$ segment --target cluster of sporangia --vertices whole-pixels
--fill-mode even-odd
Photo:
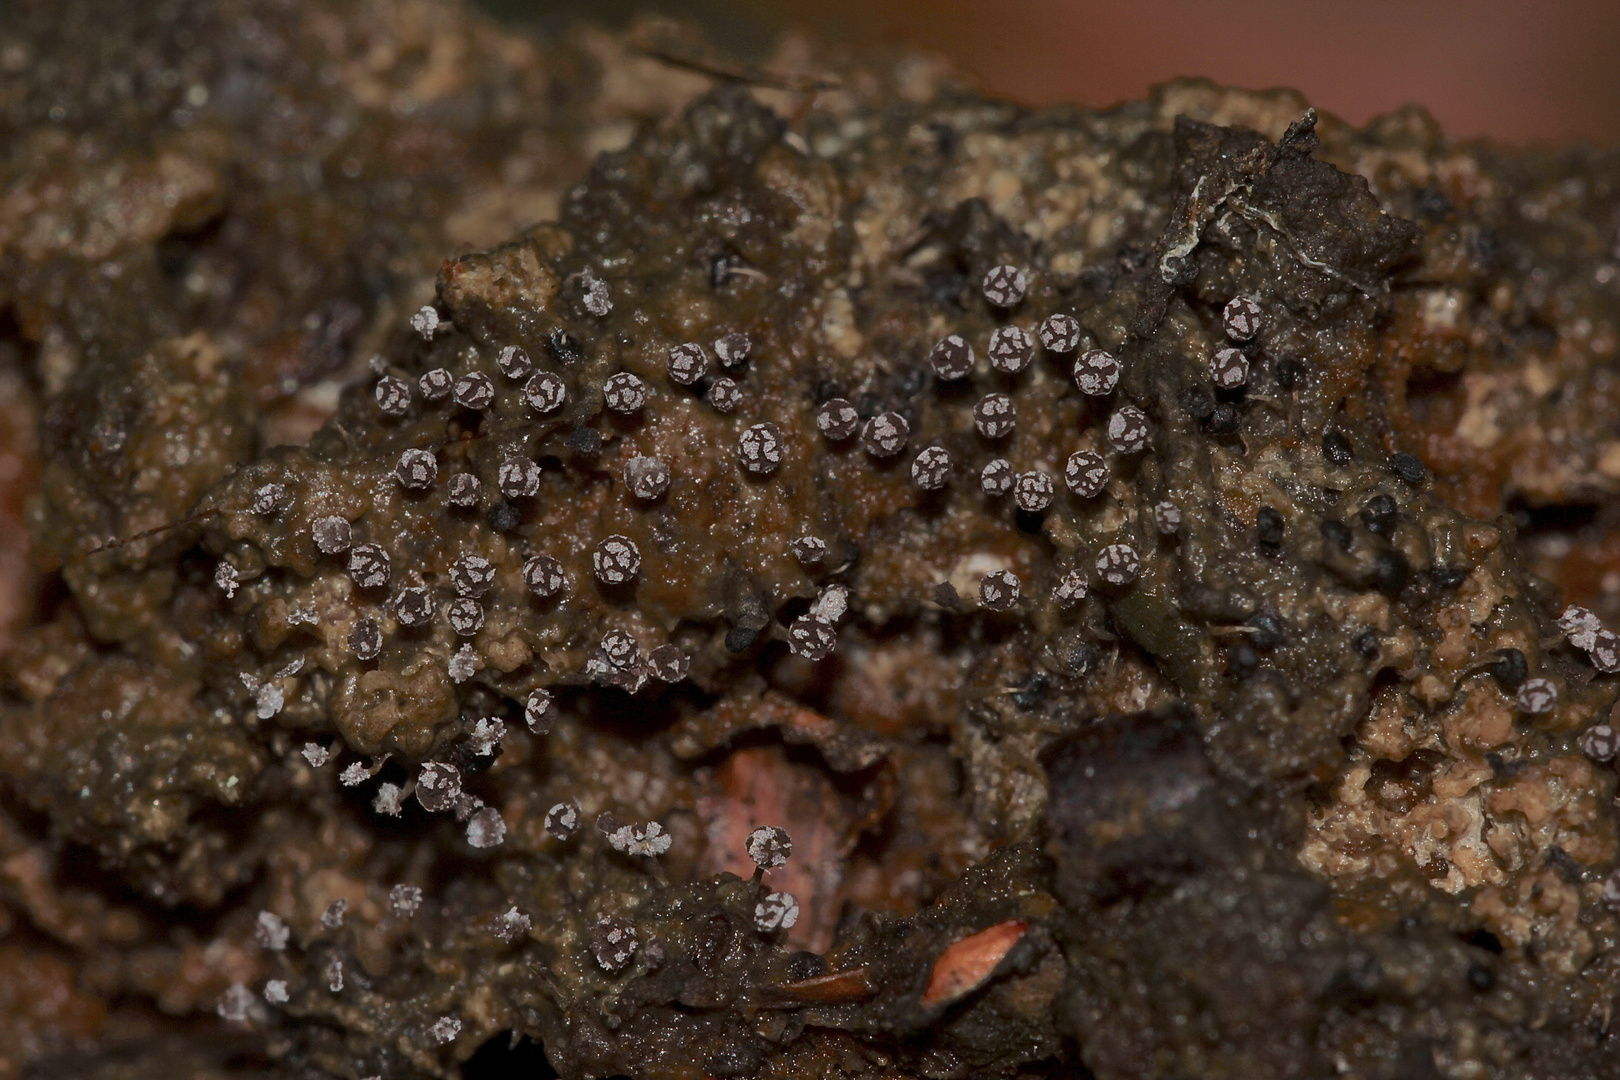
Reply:
[[[504,842],[507,827],[499,811],[462,788],[462,770],[450,762],[426,761],[407,784],[380,783],[371,808],[382,815],[399,816],[412,793],[426,812],[453,812],[472,848],[492,848]],[[686,678],[690,659],[671,643],[642,654],[637,639],[622,629],[611,629],[587,664],[590,674],[635,692],[650,677],[673,683]],[[312,522],[311,537],[323,555],[347,556],[347,571],[359,589],[385,589],[392,579],[391,556],[379,543],[357,542],[350,521],[334,514]],[[481,599],[494,584],[495,567],[479,554],[464,554],[451,565],[448,576],[454,594],[443,614],[458,637],[473,637],[484,623]],[[496,361],[504,377],[524,381],[523,399],[538,414],[553,413],[566,402],[566,385],[554,372],[536,371],[524,350],[507,346]],[[820,658],[832,650],[834,625],[847,608],[847,589],[831,585],[790,635],[794,651]],[[481,371],[456,377],[442,367],[423,374],[417,384],[424,399],[434,403],[449,398],[464,409],[484,410],[495,400],[495,383]],[[671,837],[657,821],[629,825],[604,812],[595,823],[605,845],[621,854],[653,860],[670,849]],[[633,922],[606,916],[591,927],[590,949],[598,965],[609,974],[623,970],[641,945]],[[642,555],[631,538],[613,534],[597,544],[591,561],[595,575],[605,586],[625,586],[639,575]],[[771,474],[782,461],[782,434],[774,424],[758,424],[745,431],[737,449],[742,466],[755,476]],[[785,865],[793,847],[785,829],[758,827],[747,837],[746,850],[756,864],[756,893],[764,872]],[[495,481],[504,496],[514,499],[536,497],[541,482],[538,463],[514,453],[501,463]],[[666,462],[638,455],[625,468],[625,484],[638,500],[656,500],[672,479]],[[299,659],[265,680],[242,672],[260,720],[278,715],[285,703],[283,681],[303,669]],[[404,627],[423,626],[434,618],[437,604],[427,588],[405,585],[388,600],[387,607]],[[799,918],[799,902],[787,892],[758,895],[753,916],[762,934],[789,930]],[[536,553],[521,568],[526,586],[540,598],[558,597],[569,585],[560,561]],[[403,451],[393,471],[400,486],[419,492],[438,479],[438,459],[431,450],[414,448]],[[646,405],[648,389],[633,373],[618,373],[603,384],[604,403],[615,412],[632,415]],[[385,416],[402,417],[410,407],[412,388],[376,358],[375,401]],[[669,374],[680,385],[690,385],[707,376],[707,355],[699,345],[682,345],[670,350]],[[237,983],[222,996],[217,1011],[229,1021],[251,1021],[263,1011],[257,994]],[[385,640],[380,622],[362,617],[349,633],[348,646],[364,662],[380,656]],[[581,810],[571,801],[550,807],[543,826],[557,841],[570,841],[580,829]],[[466,742],[474,755],[492,756],[507,733],[503,719],[479,718]],[[271,482],[255,490],[250,511],[264,517],[280,516],[293,502],[286,485]],[[275,953],[285,952],[291,931],[283,919],[267,910],[258,916],[258,944]],[[536,687],[525,701],[524,722],[538,736],[550,730],[553,695]],[[456,508],[476,507],[483,482],[471,472],[451,475],[445,498]],[[504,941],[514,941],[531,930],[531,918],[514,907],[491,921],[490,930]],[[612,310],[605,284],[588,272],[580,276],[587,310],[599,318]],[[408,921],[422,904],[421,889],[401,883],[389,893],[394,918]],[[751,348],[746,335],[732,334],[715,343],[715,353],[728,367],[742,364]],[[730,412],[741,398],[736,381],[721,377],[710,384],[708,401],[721,412]],[[377,775],[387,757],[347,765],[338,776],[344,786],[357,786]],[[449,660],[448,673],[459,684],[477,670],[470,645],[465,645]],[[460,1035],[462,1021],[447,1014],[425,1033],[430,1041],[444,1045]],[[430,340],[442,325],[435,308],[425,306],[411,320],[414,330]],[[220,561],[214,580],[229,599],[241,587],[240,573],[228,562]],[[278,1006],[290,1000],[287,979],[270,979],[262,989],[263,1002]],[[311,768],[320,769],[332,759],[330,747],[308,741],[300,752]],[[827,552],[824,542],[807,536],[793,545],[800,558],[813,563]],[[332,994],[344,989],[343,962],[334,958],[321,973]],[[347,906],[341,899],[321,917],[327,930],[341,928]],[[291,621],[317,622],[313,606],[291,612]]]
[[[610,629],[588,662],[589,675],[636,691],[650,678],[673,682],[685,678],[689,660],[675,645],[662,645],[644,656],[631,634]],[[893,459],[906,451],[911,429],[905,417],[891,410],[862,421],[850,400],[835,397],[817,406],[814,419],[820,436],[834,444],[859,437],[861,447],[875,459]],[[347,568],[357,587],[386,588],[392,575],[389,552],[378,543],[356,542],[348,520],[330,515],[312,523],[312,539],[324,555],[347,555]],[[471,638],[485,622],[480,598],[493,586],[494,567],[479,554],[466,554],[450,568],[453,596],[442,613],[458,637]],[[980,487],[990,499],[1009,497],[1020,511],[1039,514],[1055,501],[1056,482],[1042,470],[1019,472],[999,456],[980,470]],[[536,369],[523,348],[506,346],[496,360],[502,376],[523,383],[523,400],[537,415],[553,414],[566,402],[566,384],[557,373]],[[791,651],[813,661],[832,653],[846,597],[826,597],[787,628]],[[430,403],[448,399],[475,412],[490,407],[498,392],[490,375],[476,371],[459,376],[437,367],[417,379],[417,390]],[[786,448],[780,427],[763,421],[741,431],[736,448],[739,467],[755,478],[767,477],[781,466]],[[641,571],[642,554],[632,538],[616,534],[601,539],[591,555],[594,574],[605,587],[631,584]],[[1104,492],[1110,477],[1109,461],[1095,451],[1081,448],[1068,457],[1061,479],[1077,499],[1094,499]],[[1098,399],[1113,395],[1120,377],[1120,363],[1106,351],[1090,348],[1073,361],[1073,378],[1081,393]],[[1013,375],[1031,363],[1036,343],[1029,331],[1009,323],[992,332],[986,350],[991,367]],[[626,462],[623,479],[631,497],[646,503],[661,498],[672,480],[670,465],[657,457],[637,455]],[[1113,410],[1106,425],[1108,443],[1121,455],[1142,453],[1149,445],[1148,417],[1132,404]],[[928,363],[942,383],[963,380],[975,370],[975,350],[961,335],[951,334],[933,346]],[[989,393],[972,408],[975,428],[991,442],[1009,438],[1016,424],[1016,405],[1006,393]],[[982,281],[983,295],[993,307],[1006,313],[1023,302],[1028,287],[1025,271],[1005,264],[991,269]],[[540,489],[540,467],[534,460],[513,452],[499,465],[495,482],[510,499],[533,498]],[[922,491],[938,490],[950,483],[957,466],[945,446],[922,447],[911,462],[910,476]],[[1129,586],[1141,571],[1141,554],[1128,543],[1104,545],[1096,559],[1096,574],[1110,586]],[[667,377],[680,387],[692,387],[710,375],[709,352],[697,342],[672,346],[667,357]],[[604,405],[618,414],[634,415],[648,403],[648,386],[633,373],[619,372],[602,384]],[[547,554],[534,554],[521,568],[527,587],[542,599],[560,596],[569,586],[562,563]],[[415,492],[438,482],[439,460],[430,449],[412,448],[401,453],[394,471],[398,484]],[[986,610],[1003,613],[1017,606],[1024,585],[1010,570],[994,570],[981,579],[978,602]],[[1053,355],[1066,356],[1078,351],[1085,334],[1075,317],[1061,313],[1048,317],[1037,330],[1041,345]],[[399,624],[412,628],[433,620],[437,606],[427,588],[405,586],[387,602]],[[414,394],[408,381],[389,373],[378,359],[375,399],[380,412],[395,418],[406,414]],[[1224,310],[1224,327],[1234,343],[1251,340],[1260,330],[1261,310],[1252,299],[1237,296]],[[1222,348],[1210,360],[1210,378],[1221,389],[1236,389],[1248,379],[1248,360],[1238,348]],[[354,625],[348,643],[359,660],[375,659],[385,644],[379,621],[364,617]],[[457,472],[446,479],[446,500],[456,508],[476,507],[483,481],[472,472]],[[1072,569],[1055,584],[1053,600],[1065,608],[1084,599],[1091,582],[1083,569]],[[752,348],[748,336],[732,332],[713,343],[714,355],[729,369],[744,364]],[[588,271],[579,276],[588,312],[600,318],[613,308],[606,284]],[[252,511],[274,517],[290,504],[287,487],[271,482],[256,491]],[[719,411],[731,412],[742,396],[736,380],[723,376],[710,381],[706,399]],[[792,541],[792,553],[806,566],[819,564],[829,552],[825,540],[809,534]],[[1153,524],[1164,535],[1174,534],[1181,524],[1181,509],[1167,500],[1152,507]],[[478,664],[469,644],[449,659],[449,673],[456,683],[471,678]],[[429,340],[443,325],[430,305],[412,317],[413,328]],[[215,579],[228,596],[238,588],[238,573],[222,561]]]
[[[398,816],[412,792],[425,810],[454,812],[473,848],[502,844],[507,828],[498,811],[462,789],[462,771],[448,762],[428,761],[405,786],[382,782],[372,804],[378,813]],[[643,655],[634,636],[611,628],[586,664],[592,677],[636,691],[650,678],[677,683],[687,675],[689,658],[671,643]],[[882,412],[862,422],[852,401],[833,397],[815,408],[815,428],[831,444],[855,439],[871,458],[890,461],[907,450],[910,423],[898,412]],[[1109,398],[1119,385],[1120,362],[1101,348],[1079,351],[1085,334],[1075,317],[1058,312],[1037,329],[1040,346],[1058,357],[1073,354],[1072,379],[1088,398]],[[361,589],[385,588],[391,577],[390,555],[377,543],[356,543],[348,520],[332,515],[313,522],[312,538],[322,554],[348,556],[347,571]],[[453,592],[443,615],[457,635],[469,639],[484,625],[480,600],[493,585],[495,567],[479,554],[463,554],[449,569]],[[836,625],[849,607],[848,589],[832,584],[788,629],[789,648],[809,660],[824,659],[836,647]],[[1057,497],[1054,479],[1039,469],[1020,473],[999,456],[979,470],[980,489],[992,500],[1010,497],[1020,512],[1042,513]],[[523,349],[508,345],[496,360],[503,377],[523,383],[523,400],[539,415],[555,413],[566,401],[566,385],[558,374],[536,369]],[[423,399],[482,411],[495,400],[496,384],[482,371],[459,376],[437,367],[416,382]],[[1620,639],[1585,608],[1570,607],[1559,625],[1601,672],[1620,672]],[[625,824],[606,812],[595,823],[606,845],[624,855],[655,860],[672,842],[660,823]],[[780,427],[766,421],[745,428],[735,448],[740,468],[756,479],[771,476],[783,462],[785,447]],[[605,973],[622,971],[642,945],[633,922],[607,916],[590,929],[590,951]],[[604,586],[625,586],[641,573],[641,553],[631,538],[616,534],[600,540],[592,554],[593,573]],[[993,330],[985,352],[991,368],[1007,376],[1021,372],[1034,358],[1035,337],[1010,323]],[[1067,457],[1063,483],[1079,500],[1097,499],[1110,481],[1109,461],[1094,451],[1081,448]],[[1522,653],[1504,650],[1520,711],[1545,714],[1557,706],[1557,686],[1550,678],[1529,678]],[[632,497],[648,503],[662,497],[673,478],[668,462],[639,454],[626,462],[623,480]],[[1106,426],[1107,443],[1120,455],[1146,451],[1150,435],[1146,414],[1129,404],[1113,409]],[[942,383],[967,379],[977,365],[973,345],[954,332],[929,352],[930,369]],[[1017,407],[1008,395],[993,391],[973,405],[974,427],[991,443],[1011,436]],[[793,847],[785,830],[761,826],[746,839],[758,889],[762,873],[785,864]],[[950,485],[958,465],[944,446],[930,445],[917,452],[910,465],[911,480],[924,492]],[[1005,264],[988,271],[982,292],[991,307],[1008,313],[1026,298],[1025,271]],[[682,343],[668,350],[667,375],[679,387],[694,387],[710,375],[709,352],[699,343]],[[514,453],[499,466],[495,483],[507,498],[533,498],[541,486],[538,463]],[[1111,586],[1129,586],[1141,571],[1141,556],[1130,544],[1103,546],[1096,560],[1097,577]],[[638,413],[648,401],[648,387],[637,375],[620,371],[602,385],[605,407],[624,416]],[[521,568],[527,588],[541,598],[559,597],[569,585],[562,564],[549,555],[535,553]],[[994,570],[981,578],[978,603],[989,612],[1008,612],[1019,603],[1023,583],[1009,570]],[[1223,308],[1223,329],[1236,346],[1251,342],[1261,330],[1261,309],[1253,299],[1238,295]],[[399,485],[418,492],[436,483],[439,464],[433,451],[414,448],[402,452],[394,471]],[[792,928],[799,916],[798,902],[788,893],[772,892],[757,898],[754,920],[763,934]],[[410,585],[397,591],[387,604],[401,625],[416,627],[433,620],[436,604],[428,589]],[[1219,390],[1236,390],[1249,381],[1249,361],[1240,347],[1216,349],[1209,363],[1209,378]],[[299,660],[267,680],[242,674],[262,720],[276,715],[285,703],[281,682],[303,667]],[[375,401],[385,416],[404,416],[413,390],[378,360]],[[1580,735],[1581,750],[1600,762],[1620,756],[1620,730],[1599,723]],[[254,992],[237,983],[221,999],[218,1012],[229,1020],[249,1020],[262,1008]],[[350,633],[349,646],[360,660],[376,659],[384,645],[382,626],[366,617]],[[543,826],[561,842],[573,838],[581,825],[578,805],[565,801],[548,810]],[[460,509],[477,506],[483,481],[468,471],[448,478],[446,500]],[[506,733],[502,719],[479,719],[467,741],[474,754],[492,755]],[[740,368],[752,350],[748,336],[733,332],[712,343],[715,355],[726,368]],[[579,276],[586,311],[601,318],[613,308],[606,284],[588,270]],[[290,930],[280,916],[262,911],[257,928],[258,943],[274,953],[286,950]],[[1053,588],[1053,602],[1069,608],[1085,598],[1090,582],[1084,570],[1072,569]],[[736,380],[723,376],[710,381],[706,400],[721,413],[733,412],[743,394]],[[286,486],[271,482],[256,491],[252,511],[276,517],[292,503]],[[525,722],[538,735],[549,731],[552,696],[539,687],[526,699]],[[531,919],[514,907],[493,920],[489,929],[506,942],[528,933]],[[792,541],[792,553],[806,567],[822,563],[830,550],[824,540],[809,534]],[[421,889],[401,884],[390,892],[394,917],[409,920],[422,902]],[[1150,508],[1154,527],[1166,537],[1180,530],[1181,510],[1164,500]],[[470,644],[449,660],[449,675],[459,684],[477,670]],[[427,1038],[442,1045],[458,1037],[462,1021],[447,1014],[429,1028]],[[347,765],[339,777],[346,787],[364,783],[382,768],[380,761]],[[424,306],[410,322],[428,340],[442,327],[437,310]],[[286,979],[271,979],[263,986],[263,1001],[275,1006],[289,1000]],[[214,580],[229,597],[240,587],[237,570],[221,561]],[[333,994],[344,988],[342,962],[334,958],[321,973]],[[312,768],[325,766],[332,751],[312,741],[301,751]],[[1620,909],[1620,870],[1606,880],[1602,898]],[[339,900],[320,920],[328,930],[343,925],[345,903]],[[315,621],[313,609],[292,618]]]
[[[910,423],[898,412],[882,412],[862,422],[852,401],[834,397],[817,406],[814,419],[819,435],[834,445],[857,437],[866,454],[881,461],[900,456],[910,441]],[[992,499],[1010,498],[1021,512],[1044,512],[1057,496],[1055,479],[1038,469],[1017,474],[1007,459],[997,457],[980,470],[980,488]],[[514,380],[526,378],[524,398],[538,414],[552,413],[565,402],[564,380],[550,372],[531,373],[530,359],[520,348],[506,347],[497,361],[502,373]],[[768,477],[782,465],[786,443],[778,425],[763,421],[741,431],[736,448],[739,467],[755,478]],[[466,408],[481,409],[494,400],[494,384],[479,372],[457,379],[438,368],[420,378],[421,392],[432,401],[449,395]],[[601,540],[593,554],[593,570],[604,585],[624,585],[640,572],[640,552],[630,538],[618,534]],[[826,657],[836,645],[835,620],[819,605],[788,627],[791,651],[814,661]],[[991,333],[986,352],[991,367],[1008,376],[1022,371],[1034,357],[1035,337],[1017,325],[1003,325]],[[1092,450],[1077,450],[1066,461],[1062,480],[1076,497],[1090,500],[1102,494],[1111,476],[1107,459]],[[1080,392],[1105,399],[1116,391],[1120,363],[1108,352],[1091,348],[1074,359],[1073,377]],[[1115,408],[1106,425],[1108,442],[1119,455],[1146,451],[1150,434],[1147,416],[1134,405]],[[655,457],[635,456],[624,467],[624,483],[634,498],[649,502],[662,497],[672,479],[669,464]],[[934,345],[928,360],[936,377],[947,384],[968,378],[977,364],[973,346],[953,333]],[[992,443],[1010,437],[1016,425],[1016,405],[1006,393],[989,393],[972,408],[976,430]],[[989,305],[1005,313],[1021,304],[1028,290],[1026,273],[1005,264],[988,271],[981,286]],[[957,466],[945,446],[922,448],[911,461],[910,476],[920,490],[937,491],[950,483]],[[692,387],[710,375],[709,352],[699,343],[672,346],[667,357],[667,375],[677,386]],[[1111,586],[1129,585],[1141,571],[1140,554],[1127,543],[1105,545],[1096,559],[1096,574]],[[607,409],[632,415],[645,406],[649,390],[639,377],[621,371],[601,387]],[[1023,583],[1008,570],[988,572],[980,582],[979,603],[986,610],[1004,612],[1018,605]],[[1064,357],[1077,352],[1085,334],[1074,316],[1056,313],[1037,330],[1042,347]],[[1224,311],[1224,327],[1234,343],[1252,340],[1260,329],[1261,310],[1252,299],[1237,296]],[[1238,348],[1222,348],[1211,358],[1210,377],[1219,388],[1233,390],[1247,382],[1249,362]],[[515,456],[502,465],[497,482],[508,497],[532,496],[538,489],[538,466]],[[567,586],[558,562],[537,554],[525,565],[525,579],[539,596],[552,597]],[[415,489],[432,484],[437,466],[428,450],[405,451],[398,465],[399,483]],[[410,387],[391,375],[377,383],[378,407],[392,415],[403,414],[410,402]],[[713,343],[714,354],[726,368],[745,363],[752,347],[747,335],[731,333]],[[1054,588],[1054,601],[1067,608],[1084,599],[1090,583],[1085,571],[1069,571]],[[471,636],[482,622],[470,588],[447,614],[458,633]],[[717,411],[732,412],[742,395],[736,380],[722,376],[711,381],[706,398]],[[634,641],[604,641],[599,655],[615,668],[640,668],[640,656]],[[684,658],[666,646],[649,656],[651,676],[672,679],[684,677]],[[829,549],[824,539],[808,535],[791,542],[794,555],[807,566],[821,563]],[[1164,501],[1151,508],[1155,526],[1167,536],[1179,530],[1182,512],[1174,503]],[[584,274],[588,310],[599,316],[612,309],[605,283]],[[479,479],[464,473],[451,479],[450,500],[468,506],[477,498]],[[414,321],[418,330],[430,336],[439,325],[435,309],[423,308]],[[386,559],[368,550],[360,571],[386,574]],[[367,630],[366,647],[381,647]]]
[[[492,847],[504,841],[506,826],[498,811],[461,789],[459,772],[448,763],[428,762],[408,786],[381,783],[373,805],[377,812],[397,816],[412,787],[426,810],[454,812],[473,847]],[[651,678],[673,683],[686,678],[690,660],[675,644],[663,644],[644,654],[634,635],[616,627],[607,631],[585,665],[591,678],[636,692]],[[873,459],[892,460],[906,451],[910,423],[898,412],[881,412],[862,423],[853,403],[835,397],[816,406],[814,421],[821,436],[834,445],[855,438]],[[1079,350],[1085,334],[1075,317],[1061,313],[1048,317],[1037,330],[1041,346],[1058,357],[1074,354],[1073,377],[1082,394],[1108,398],[1119,384],[1120,363],[1103,349]],[[386,589],[392,578],[391,556],[380,543],[359,541],[349,520],[332,514],[311,523],[311,539],[323,555],[345,556],[353,584],[364,590]],[[441,612],[457,636],[471,639],[485,623],[481,600],[494,584],[495,566],[479,553],[465,553],[448,568],[452,596]],[[838,622],[849,608],[848,589],[831,584],[787,630],[789,648],[809,660],[822,660],[836,648]],[[1057,484],[1041,470],[1018,473],[999,456],[980,470],[981,491],[992,499],[1010,498],[1020,511],[1039,514],[1054,502]],[[503,378],[522,383],[522,400],[538,415],[553,414],[566,403],[567,385],[557,373],[537,369],[523,348],[506,346],[495,361]],[[442,366],[420,375],[415,388],[428,403],[450,400],[469,411],[487,410],[498,395],[494,379],[479,370],[456,376]],[[736,449],[739,467],[755,478],[767,478],[781,466],[785,450],[781,428],[766,421],[742,430]],[[630,536],[604,537],[592,551],[592,571],[604,587],[632,584],[641,571],[642,554]],[[1008,376],[1024,370],[1035,353],[1031,332],[1009,323],[992,331],[986,351],[991,368]],[[1068,457],[1062,480],[1077,499],[1101,496],[1111,476],[1108,460],[1083,448]],[[631,497],[648,503],[663,496],[672,479],[668,462],[640,454],[626,462],[623,479]],[[1121,455],[1142,453],[1149,445],[1149,421],[1135,405],[1119,405],[1105,425],[1109,444]],[[953,333],[934,345],[928,361],[936,377],[947,384],[969,378],[977,364],[973,346]],[[1007,264],[990,269],[982,281],[982,294],[992,307],[1006,314],[1023,302],[1028,288],[1025,271]],[[973,406],[974,425],[987,441],[1004,440],[1013,433],[1017,408],[1006,393],[989,393]],[[511,452],[497,468],[496,485],[508,499],[534,498],[540,489],[540,466],[527,456]],[[430,623],[441,609],[428,588],[406,584],[385,602],[400,626],[417,627]],[[681,343],[668,350],[667,374],[678,387],[694,387],[710,375],[710,353],[698,343]],[[1095,561],[1098,577],[1111,586],[1129,586],[1141,571],[1141,555],[1127,542],[1104,545]],[[395,462],[394,477],[405,490],[425,491],[439,482],[439,458],[429,449],[409,448]],[[957,466],[945,446],[923,447],[911,461],[910,478],[925,492],[949,485]],[[561,562],[540,552],[522,564],[524,583],[539,598],[559,598],[570,585]],[[605,407],[627,417],[646,407],[649,387],[633,373],[619,371],[601,386]],[[388,418],[408,413],[413,387],[376,358],[375,405]],[[993,570],[979,582],[979,604],[988,611],[1006,612],[1018,605],[1023,583],[1009,570]],[[261,720],[277,715],[284,703],[283,680],[299,672],[297,661],[268,679],[242,674]],[[1235,343],[1250,341],[1260,330],[1261,310],[1252,299],[1237,296],[1224,309],[1224,330]],[[1236,389],[1248,379],[1248,360],[1238,348],[1222,348],[1211,359],[1210,378],[1222,389]],[[384,648],[384,628],[377,618],[357,619],[347,642],[361,661],[375,660]],[[483,480],[463,470],[444,481],[448,504],[465,510],[478,506]],[[293,502],[287,486],[271,482],[255,490],[250,510],[263,517],[280,516]],[[599,318],[613,310],[607,284],[587,270],[577,277],[587,312]],[[731,332],[713,343],[713,353],[725,368],[740,369],[753,347],[747,335]],[[1071,569],[1055,584],[1053,601],[1068,608],[1083,600],[1091,583],[1083,569]],[[502,719],[483,718],[468,738],[474,753],[491,756],[506,733]],[[527,698],[524,720],[537,735],[549,730],[552,695],[538,687]],[[710,381],[706,400],[720,412],[732,412],[742,396],[737,381],[723,376]],[[830,548],[820,537],[803,535],[791,543],[794,556],[809,567],[823,562]],[[448,674],[458,684],[472,677],[479,663],[469,643],[448,659]],[[1182,514],[1174,502],[1152,507],[1153,524],[1165,536],[1178,531]],[[430,341],[443,325],[436,309],[426,305],[411,318],[412,329]],[[561,804],[548,813],[547,826],[561,836],[571,831],[578,811]],[[340,780],[351,787],[371,779],[383,764],[345,767]],[[214,579],[228,597],[240,587],[239,573],[222,560]],[[325,764],[330,750],[311,742],[303,750],[312,768]],[[311,606],[291,611],[292,621],[317,622]],[[669,841],[655,834],[628,839],[626,845]]]
[[[753,879],[755,926],[762,935],[790,931],[801,913],[796,897],[782,891],[762,892],[763,873],[785,866],[792,854],[792,837],[781,827],[760,826],[747,835],[744,848],[757,867]],[[589,927],[588,948],[599,969],[612,975],[624,970],[642,947],[641,936],[634,922],[618,916],[603,916]],[[605,812],[595,824],[607,845],[623,854],[653,859],[667,851],[672,841],[657,821],[638,826],[622,824]],[[235,983],[221,996],[216,1009],[222,1018],[239,1023],[265,1019],[259,995],[242,983]],[[255,942],[269,953],[285,954],[291,939],[291,929],[281,916],[262,909],[255,924]],[[514,905],[489,919],[487,930],[509,944],[527,935],[534,925],[531,917]],[[423,893],[420,887],[397,883],[389,892],[391,916],[400,924],[412,920],[422,905]],[[555,806],[546,817],[546,828],[560,839],[569,839],[578,831],[579,809],[570,803]],[[443,1014],[423,1033],[428,1044],[445,1045],[461,1034],[461,1018]],[[418,798],[442,808],[448,791],[459,790],[459,776],[452,766],[438,764],[450,779],[430,785],[430,795],[423,795],[424,780],[418,780]],[[288,978],[270,978],[261,989],[263,1002],[273,1007],[287,1004],[291,998]],[[319,974],[331,994],[341,994],[346,983],[342,959],[334,957],[324,965]],[[336,931],[344,925],[348,904],[342,898],[331,904],[319,919],[325,931]],[[657,952],[664,946],[654,940],[648,947]]]

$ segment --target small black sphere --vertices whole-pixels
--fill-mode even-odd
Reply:
[[[521,516],[517,508],[511,503],[503,500],[490,508],[487,518],[490,527],[498,532],[505,533],[515,530],[521,523]]]
[[[1427,468],[1420,459],[1410,453],[1398,452],[1391,457],[1390,463],[1392,471],[1405,483],[1416,486],[1422,484],[1427,475]]]
[[[1331,430],[1324,435],[1322,447],[1324,456],[1329,463],[1337,465],[1349,464],[1353,459],[1353,450],[1348,440],[1339,431]]]

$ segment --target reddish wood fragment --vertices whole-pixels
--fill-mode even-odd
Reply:
[[[865,966],[815,977],[786,985],[783,989],[802,1001],[828,1004],[854,1001],[870,997],[874,991],[867,977]]]
[[[956,1001],[984,983],[1013,946],[1022,938],[1028,927],[1026,921],[1015,919],[1003,922],[959,940],[945,949],[936,962],[921,1001],[926,1009]]]
[[[746,836],[759,824],[785,828],[793,840],[793,855],[786,865],[768,875],[770,889],[791,893],[800,904],[800,917],[786,938],[790,947],[823,953],[832,943],[847,856],[857,841],[861,822],[823,769],[811,764],[791,762],[780,746],[760,746],[736,750],[714,770],[713,779],[696,803],[709,841],[699,864],[699,874],[730,872],[746,879],[755,869],[746,852]]]

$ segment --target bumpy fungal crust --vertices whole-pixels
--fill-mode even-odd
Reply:
[[[115,1069],[94,1041],[103,994],[191,1015],[279,1076],[448,1076],[523,1035],[566,1077],[1068,1075],[1081,1063],[1099,1077],[1378,1075],[1607,1075],[1618,1063],[1596,1026],[1616,986],[1613,670],[1620,656],[1602,613],[1562,609],[1524,567],[1495,498],[1562,498],[1577,487],[1481,486],[1436,449],[1398,389],[1429,348],[1412,319],[1486,319],[1445,290],[1504,290],[1538,311],[1525,272],[1481,264],[1468,191],[1501,207],[1525,170],[1446,145],[1412,116],[1353,133],[1293,99],[1181,83],[1107,114],[1037,113],[904,79],[903,66],[847,76],[814,101],[730,79],[602,157],[545,223],[446,260],[431,298],[401,287],[333,419],[301,445],[257,451],[255,349],[227,355],[229,316],[209,309],[122,341],[96,329],[49,399],[35,550],[66,587],[53,617],[11,655],[0,729],[2,911],[63,949],[118,957],[48,1023]],[[1575,226],[1551,210],[1545,236],[1521,213],[1516,251],[1535,253]],[[64,984],[47,951],[27,944],[20,968]],[[57,870],[84,849],[101,861],[93,883]],[[1498,311],[1498,345],[1535,336]],[[148,1073],[185,1056],[154,1037]],[[226,1076],[225,1052],[192,1048]]]

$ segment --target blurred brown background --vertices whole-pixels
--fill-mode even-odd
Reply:
[[[916,44],[945,54],[994,92],[1036,105],[1063,101],[1102,106],[1141,95],[1151,84],[1186,74],[1256,88],[1285,85],[1301,89],[1314,103],[1357,123],[1408,102],[1424,103],[1453,136],[1484,136],[1519,144],[1566,144],[1577,141],[1620,147],[1620,2],[1596,0],[1481,0],[1446,2],[1368,0],[819,0],[485,0],[501,16],[546,27],[584,16],[620,25],[640,10],[687,16],[701,23],[716,42],[741,55],[758,56],[782,29],[796,25],[836,39]]]

